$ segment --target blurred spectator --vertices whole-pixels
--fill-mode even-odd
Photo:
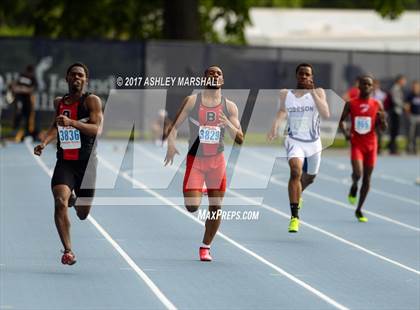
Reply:
[[[16,81],[12,82],[11,86],[10,86],[15,98],[14,105],[14,119],[13,128],[16,135],[15,139],[18,141],[23,141],[24,137],[31,135],[36,140],[36,134],[34,130],[34,93],[36,86],[36,80],[34,74],[34,68],[32,65],[28,65],[25,71],[19,75]],[[19,133],[22,119],[23,117],[24,123],[24,132],[23,136],[20,132]]]
[[[390,154],[398,154],[397,145],[397,138],[399,133],[404,106],[404,88],[406,84],[406,78],[402,75],[398,75],[396,78],[394,83],[390,91],[392,101],[390,111],[390,137],[389,148]]]
[[[4,103],[3,97],[5,93],[4,80],[2,76],[0,74],[0,145],[4,145],[4,135],[2,129],[2,119],[1,121],[2,111]]]
[[[380,102],[385,106],[385,102],[387,98],[387,93],[383,90],[381,88],[380,81],[376,79],[374,80],[372,97]],[[381,129],[376,126],[376,131],[378,139],[378,154],[382,153],[381,152],[382,139],[383,133]]]
[[[418,130],[420,130],[420,81],[414,81],[412,84],[411,90],[406,99],[407,104],[406,105],[406,109],[408,113],[410,121],[410,124],[407,144],[408,146],[408,152],[415,154],[417,153],[417,147],[416,142]]]
[[[0,107],[3,107],[3,97],[5,93],[4,80],[2,76],[0,74]]]
[[[167,117],[167,111],[163,109],[159,109],[156,119],[152,122],[151,127],[152,138],[156,146],[163,146],[165,142],[165,141],[161,140],[163,139],[163,132],[164,128],[166,128],[168,121],[169,121]]]

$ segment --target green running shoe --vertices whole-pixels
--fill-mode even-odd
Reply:
[[[299,218],[295,217],[291,217],[290,224],[289,222],[288,232],[291,233],[297,233],[299,229]]]
[[[299,200],[298,209],[301,209],[303,206],[303,198],[300,198]]]
[[[359,222],[364,222],[362,223],[368,222],[368,218],[367,218],[363,215],[361,211],[357,211],[356,210],[355,215]]]
[[[349,195],[348,197],[348,201],[351,205],[355,205],[357,201],[357,197],[355,196],[353,196]]]

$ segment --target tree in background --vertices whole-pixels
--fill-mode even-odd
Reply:
[[[0,4],[0,35],[17,36],[33,36],[53,38],[88,39],[116,39],[120,40],[149,39],[197,40],[209,42],[219,42],[241,44],[245,44],[244,29],[250,22],[249,11],[251,7],[320,8],[365,9],[375,9],[382,17],[392,19],[398,18],[405,9],[420,9],[420,5],[417,0],[376,0],[372,1],[356,0],[351,1],[345,0],[225,0],[112,0],[2,0]],[[216,28],[224,29],[222,35]]]

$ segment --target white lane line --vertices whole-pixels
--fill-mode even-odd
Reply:
[[[420,202],[415,200],[398,195],[387,192],[374,188],[370,187],[370,191],[376,194],[380,195],[397,200],[418,206],[420,206]],[[353,183],[348,179],[339,179],[323,173],[319,173],[318,176],[321,179],[339,184],[347,186],[349,186]]]
[[[359,245],[323,229],[308,223],[301,220],[300,223],[326,235],[327,235],[337,240],[360,250],[366,253],[385,261],[412,272],[420,276],[420,271],[388,258]],[[286,218],[290,218],[290,215],[282,212],[266,204],[262,204],[261,207],[262,207]],[[258,178],[265,178],[264,176],[253,172],[246,169],[237,167],[237,169],[241,170],[242,172]],[[287,182],[276,181],[276,183],[282,186],[287,188]],[[252,202],[251,198],[248,198],[239,194],[235,193],[232,191],[230,192],[234,195],[241,196]],[[318,199],[318,196],[322,197],[321,195],[315,194]],[[307,193],[307,191],[304,192]]]
[[[366,210],[363,212],[372,216],[399,226],[418,232],[420,232],[420,228],[404,223],[383,215],[370,211]],[[337,205],[350,210],[354,210],[354,208],[345,203],[316,193],[306,189],[304,193],[306,194],[335,205]],[[138,145],[135,146],[139,149],[150,158],[155,161],[159,162],[159,160],[155,154]],[[283,186],[287,186],[287,183],[284,183],[273,176],[269,181],[272,183]],[[257,153],[255,153],[257,158],[258,157],[264,160],[268,160],[265,156]],[[178,170],[172,166],[168,166],[169,168]],[[180,167],[179,171],[184,171],[184,169]],[[262,179],[262,175],[259,175],[258,178]],[[233,191],[228,189],[228,193]],[[263,180],[267,180],[265,176]],[[237,164],[236,167],[240,167]],[[252,199],[253,203],[256,203]],[[247,202],[250,203],[250,200]]]
[[[362,251],[368,254],[404,269],[414,273],[420,276],[420,271],[410,267],[391,259],[379,254],[359,245],[323,229],[303,221],[300,221],[300,223],[317,231],[328,236]],[[267,178],[265,176],[254,172],[236,165],[235,169],[237,169],[242,172],[257,178],[263,179]],[[260,204],[261,207],[284,217],[288,219],[290,218],[290,215],[280,211],[268,205],[264,204]],[[226,190],[233,195],[239,197],[243,199],[249,203],[255,204],[256,202],[251,198],[238,193],[232,190]],[[337,203],[327,198],[322,196],[305,190],[305,193],[324,200],[327,199],[328,202]],[[147,150],[139,146],[137,147],[145,154],[152,159],[157,160],[155,156]],[[276,180],[269,180],[277,184],[287,188],[287,183]],[[420,232],[419,228],[400,223],[409,227],[406,227],[412,229]],[[383,218],[381,219],[388,220]],[[347,205],[344,206],[348,207]]]
[[[87,219],[91,222],[94,226],[130,266],[145,283],[151,290],[164,306],[168,309],[173,310],[177,309],[175,305],[168,299],[154,283],[142,270],[131,258],[107,232],[90,214]],[[41,168],[52,178],[53,171],[48,168],[46,164],[42,161],[40,157],[33,154],[33,149],[31,145],[28,141],[25,141],[25,144],[29,152],[36,161]]]
[[[377,173],[372,175],[372,177],[376,178],[380,178],[389,181],[405,185],[415,186],[414,181],[409,181],[409,180],[390,175],[382,173]],[[327,158],[325,158],[324,162],[329,165],[334,167],[339,170],[351,171],[352,170],[348,166],[341,163],[339,163],[334,160]]]
[[[415,186],[414,181],[412,182],[408,180],[404,179],[389,175],[381,173],[379,173],[378,176],[379,177],[385,180],[390,181],[391,181],[405,185]]]
[[[99,197],[94,197],[93,201],[89,198],[81,197],[77,199],[76,205],[84,205],[90,201],[92,206],[116,206],[114,205],[123,206],[134,206],[138,207],[141,206],[145,207],[154,206],[161,206],[161,202],[154,197],[112,197],[103,196]],[[240,199],[232,197],[227,197],[224,200],[227,205],[234,206],[239,206],[243,205],[243,201]],[[180,205],[184,204],[184,197],[166,197],[172,201],[176,204]],[[254,201],[260,201],[256,205],[262,204],[263,198],[261,197],[253,197]],[[202,205],[207,205],[204,201]]]
[[[370,191],[376,194],[404,202],[418,206],[420,206],[420,202],[418,200],[414,200],[406,197],[391,193],[387,192],[374,188],[371,185]],[[340,179],[329,175],[324,173],[318,173],[318,177],[322,179],[344,185],[349,185],[352,183],[347,179]],[[272,157],[258,153],[254,151],[250,150],[249,153],[252,156],[258,158],[267,162],[272,162]],[[284,168],[289,166],[285,163],[280,163]],[[342,163],[338,165],[343,165]],[[341,168],[336,168],[341,170]],[[321,160],[324,161],[324,158]],[[375,173],[372,174],[375,175]]]
[[[363,212],[372,216],[391,223],[417,232],[420,232],[420,228],[404,223],[371,211],[365,210]],[[337,200],[324,196],[308,190],[306,189],[304,192],[305,194],[330,203],[333,204],[337,205],[350,210],[354,211],[354,207],[350,206],[347,204]],[[277,178],[273,177],[270,181],[276,184],[280,185],[284,187],[287,187],[287,183],[279,180]]]
[[[301,280],[274,264],[232,239],[226,235],[219,231],[217,235],[239,249],[253,257],[265,265],[271,268],[295,283],[299,285],[324,301],[338,309],[348,309],[348,308]],[[164,204],[173,208],[202,226],[206,225],[194,216],[175,204],[171,201],[152,190],[139,181],[133,178],[126,173],[118,171],[114,166],[103,158],[99,157],[99,159],[103,165],[115,173],[121,175],[125,179],[150,194],[161,200]]]

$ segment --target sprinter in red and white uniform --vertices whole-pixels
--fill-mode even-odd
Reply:
[[[235,103],[222,96],[221,88],[224,82],[222,70],[217,66],[210,66],[205,72],[205,76],[214,82],[202,92],[185,98],[183,104],[172,125],[168,130],[168,146],[164,165],[172,164],[174,156],[179,153],[176,148],[175,141],[177,134],[177,128],[188,118],[190,134],[189,141],[189,149],[187,157],[186,170],[183,183],[183,190],[185,206],[189,212],[196,212],[200,205],[205,183],[209,199],[209,214],[217,215],[221,207],[226,187],[226,166],[223,152],[224,148],[223,139],[227,130],[236,143],[243,144],[243,134],[238,117],[238,109]],[[211,261],[210,250],[211,243],[219,227],[221,220],[221,216],[210,216],[206,221],[203,242],[199,250],[200,261]]]
[[[355,98],[346,103],[340,121],[340,128],[345,136],[351,143],[351,149],[352,177],[353,183],[350,189],[348,199],[351,204],[356,204],[358,187],[358,182],[363,175],[359,199],[355,214],[357,218],[360,222],[367,222],[368,220],[363,214],[361,210],[369,190],[371,175],[376,164],[378,139],[375,131],[375,127],[378,123],[381,130],[385,130],[387,126],[385,119],[384,109],[381,102],[372,98],[371,95],[373,88],[373,78],[369,76],[362,76],[359,80],[359,85],[360,93],[358,98]],[[350,131],[347,130],[345,121],[349,115],[351,119],[351,127]]]
[[[56,112],[55,118],[42,143],[35,147],[34,153],[39,156],[47,145],[57,138],[57,160],[51,183],[55,204],[54,220],[64,249],[61,260],[63,264],[72,265],[77,261],[72,249],[70,234],[70,222],[67,210],[74,202],[75,198],[72,191],[78,196],[83,197],[85,202],[81,205],[74,206],[78,217],[82,220],[86,219],[89,213],[95,189],[81,189],[83,177],[92,188],[96,177],[96,154],[93,148],[96,136],[99,132],[103,118],[101,100],[95,95],[83,92],[89,76],[88,68],[83,63],[74,63],[67,69],[66,80],[68,84],[69,93],[61,97],[57,97],[54,101]]]

